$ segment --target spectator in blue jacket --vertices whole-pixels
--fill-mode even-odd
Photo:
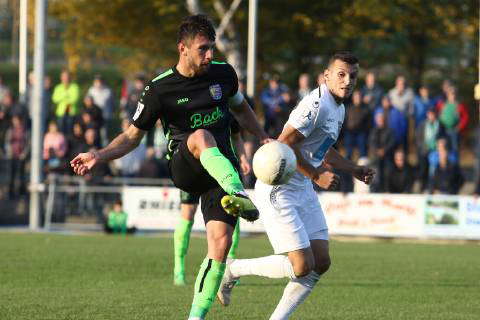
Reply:
[[[429,163],[429,172],[430,188],[433,183],[433,179],[435,172],[438,167],[440,163],[440,159],[443,154],[446,158],[449,164],[453,165],[457,165],[459,163],[459,159],[458,152],[450,148],[448,140],[444,135],[437,140],[437,150],[430,152],[428,157]]]
[[[437,145],[438,150],[437,153],[437,164],[431,180],[431,193],[454,194],[458,194],[459,191],[464,182],[464,178],[458,163],[458,158],[456,162],[452,158],[452,153],[448,149],[446,141],[445,139],[440,139]],[[444,143],[440,143],[441,140],[445,141]]]
[[[414,109],[413,113],[415,122],[415,127],[418,128],[418,126],[424,122],[427,116],[427,111],[435,106],[434,99],[430,97],[429,88],[423,85],[419,89],[419,94],[415,96],[414,101]]]
[[[275,137],[277,132],[274,132],[284,123],[279,123],[283,117],[281,116],[288,110],[284,110],[286,104],[284,100],[284,93],[288,92],[287,87],[279,82],[279,77],[275,74],[269,81],[268,87],[263,90],[260,96],[261,102],[263,106],[264,110],[265,122],[264,128],[267,133],[271,136]]]

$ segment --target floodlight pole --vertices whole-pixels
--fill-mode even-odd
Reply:
[[[31,230],[38,230],[40,226],[40,190],[42,163],[42,141],[43,125],[42,121],[44,88],[44,58],[45,36],[45,24],[46,0],[36,0],[35,25],[34,77],[32,109],[32,125],[31,154],[30,196],[30,205],[29,226]]]
[[[21,103],[26,103],[26,97],[27,71],[27,67],[28,63],[27,58],[27,10],[28,0],[20,0],[20,12],[19,35],[19,98]]]
[[[248,38],[248,45],[247,68],[247,95],[252,98],[254,97],[255,93],[255,80],[256,76],[255,72],[256,66],[256,42],[257,16],[258,0],[249,0]]]

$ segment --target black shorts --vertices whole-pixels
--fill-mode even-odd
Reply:
[[[182,190],[180,190],[180,203],[183,204],[198,204],[200,199],[200,195],[196,194],[188,193]]]
[[[221,221],[235,227],[237,218],[226,213],[222,207],[220,202],[221,198],[227,194],[219,185],[215,179],[208,174],[201,164],[199,160],[194,157],[188,149],[187,142],[187,137],[178,145],[168,164],[172,180],[176,187],[185,192],[189,193],[193,196],[201,196],[201,208],[205,224],[210,220]]]

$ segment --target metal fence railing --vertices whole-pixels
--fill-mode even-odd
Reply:
[[[103,223],[105,215],[114,201],[120,199],[123,187],[136,185],[147,186],[172,186],[171,180],[167,179],[145,178],[105,177],[96,177],[95,180],[89,180],[83,177],[53,174],[49,174],[44,184],[45,210],[44,228],[48,230],[59,224],[63,224],[72,217],[79,218],[76,220],[88,220],[97,223]]]

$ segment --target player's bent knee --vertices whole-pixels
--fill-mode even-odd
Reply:
[[[202,129],[197,129],[188,137],[187,144],[189,151],[193,154],[195,158],[199,159],[201,153],[204,149],[216,146],[216,141],[212,134],[208,130]]]
[[[303,261],[299,261],[294,263],[293,265],[293,269],[296,277],[303,277],[309,274],[313,269],[313,264],[309,263],[309,262],[305,260]]]
[[[197,130],[193,132],[190,136],[190,138],[197,142],[201,144],[205,142],[208,142],[215,141],[214,137],[213,136],[208,130],[202,129],[197,129]]]

